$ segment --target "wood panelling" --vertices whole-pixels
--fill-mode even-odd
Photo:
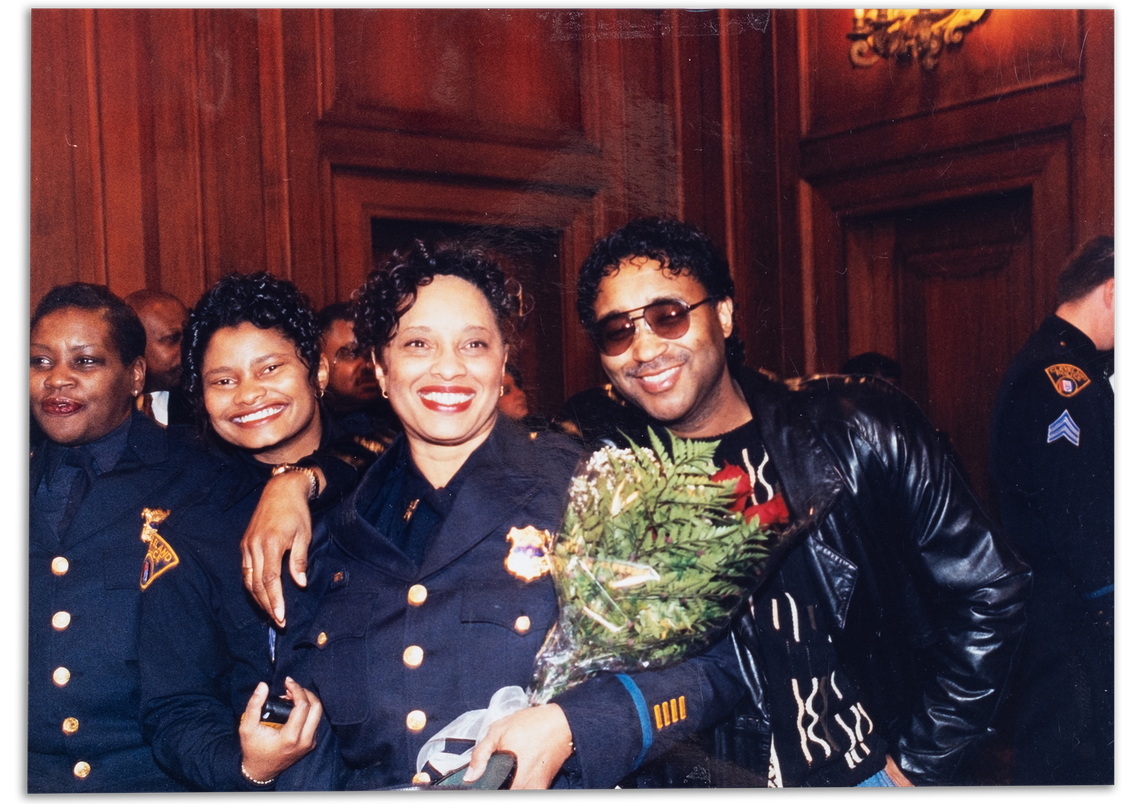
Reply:
[[[123,295],[144,285],[170,290],[189,303],[227,269],[267,269],[294,280],[318,305],[348,296],[370,265],[374,218],[555,233],[559,244],[557,294],[544,287],[535,297],[560,300],[561,358],[562,385],[567,395],[602,380],[601,366],[576,321],[573,286],[578,266],[595,238],[639,214],[677,214],[699,225],[728,252],[737,287],[738,321],[751,363],[791,375],[836,369],[854,349],[901,350],[955,309],[949,279],[923,285],[923,324],[882,320],[880,299],[904,296],[918,256],[898,257],[908,215],[926,209],[967,209],[980,198],[1022,198],[1030,226],[1017,253],[1019,307],[1010,332],[1027,331],[1050,309],[1053,278],[1070,249],[1091,235],[1113,232],[1113,11],[996,10],[932,71],[888,62],[857,70],[847,61],[850,10],[757,11],[344,9],[37,9],[32,11],[31,302],[53,284],[81,279],[106,283]],[[964,427],[948,384],[930,375],[933,409],[951,399],[948,427]],[[890,277],[876,270],[889,243],[895,270]],[[962,320],[992,309],[966,301]],[[962,371],[929,348],[925,357]]]
[[[779,169],[794,171],[803,182],[799,201],[781,200],[785,215],[798,215],[801,242],[806,244],[804,282],[807,371],[836,371],[848,356],[873,349],[898,358],[904,367],[904,385],[957,447],[980,495],[988,496],[986,461],[990,408],[1000,377],[1016,350],[1054,305],[1055,278],[1070,251],[1091,234],[1112,232],[1111,190],[1099,189],[1113,164],[1105,145],[1112,117],[1111,88],[1112,12],[998,10],[967,35],[962,48],[947,50],[935,71],[925,74],[918,65],[881,62],[866,70],[849,65],[841,37],[851,25],[846,11],[777,12],[776,22],[798,25],[801,120],[779,119],[784,136],[795,126],[799,152]],[[1091,129],[1101,138],[1089,144]]]
[[[579,37],[569,34],[566,17],[580,20],[584,11],[472,10],[413,9],[397,12],[382,10],[333,12],[335,96],[325,117],[364,126],[449,134],[498,141],[524,140],[555,141],[583,129]]]
[[[30,240],[31,292],[33,304],[54,283],[68,281],[108,282],[103,231],[103,206],[100,196],[99,128],[90,114],[96,103],[90,65],[94,50],[91,33],[94,11],[36,10],[31,38],[32,61],[31,78]],[[59,42],[70,42],[71,47],[57,47]]]
[[[869,67],[853,67],[848,57],[851,41],[845,37],[852,29],[851,9],[819,10],[806,14],[811,68],[808,75],[809,109],[806,137],[812,138],[874,126],[889,126],[907,118],[937,113],[958,106],[1030,90],[1079,77],[1082,46],[1077,9],[991,10],[986,18],[966,33],[962,46],[946,46],[934,71],[924,71],[917,62],[900,63],[893,59],[883,59]]]

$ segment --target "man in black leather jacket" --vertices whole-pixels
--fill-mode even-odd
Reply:
[[[769,786],[952,784],[965,757],[982,745],[1002,699],[1024,625],[1031,573],[995,532],[931,425],[911,399],[874,378],[828,377],[782,382],[741,366],[742,349],[734,331],[733,287],[728,268],[707,237],[687,224],[661,219],[635,220],[596,243],[578,278],[578,311],[616,391],[676,435],[736,444],[717,461],[746,478],[754,507],[783,534],[766,577],[738,618],[732,634],[752,697],[729,727],[736,740],[716,739],[716,754],[736,765],[767,773]],[[730,774],[718,778],[714,767],[711,783],[732,783]],[[687,783],[671,777],[656,783]]]

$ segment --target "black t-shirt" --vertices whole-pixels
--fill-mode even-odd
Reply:
[[[821,601],[804,549],[792,549],[778,569],[752,596],[767,684],[772,737],[769,767],[769,786],[855,786],[881,770],[886,762],[886,745],[858,687],[840,665],[829,633],[833,625]],[[721,469],[718,475],[739,477],[737,491],[742,496],[738,509],[777,530],[788,526],[788,512],[784,504],[779,478],[766,453],[759,429],[752,421],[722,436],[713,459]]]

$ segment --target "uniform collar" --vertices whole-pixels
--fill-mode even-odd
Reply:
[[[1091,339],[1075,325],[1051,313],[1044,320],[1041,327],[1041,331],[1056,340],[1059,345],[1070,353],[1074,362],[1086,364],[1095,361],[1100,353]]]

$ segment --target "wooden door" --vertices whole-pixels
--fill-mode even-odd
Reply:
[[[1032,254],[1032,193],[1025,189],[851,219],[846,227],[848,354],[877,351],[897,358],[903,369],[902,386],[955,447],[980,498],[989,501],[987,465],[989,418],[1001,378],[1012,357],[1036,325],[1033,301],[1043,279],[1034,276]]]

